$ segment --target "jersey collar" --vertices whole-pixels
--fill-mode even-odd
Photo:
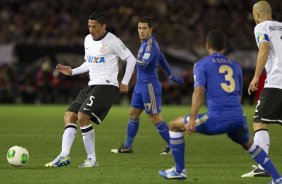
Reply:
[[[99,41],[103,39],[108,33],[108,31],[106,31],[106,33],[99,39],[96,40],[92,39],[95,41]]]
[[[153,35],[150,36],[146,39],[142,41],[142,43],[146,42],[153,37],[151,36]]]

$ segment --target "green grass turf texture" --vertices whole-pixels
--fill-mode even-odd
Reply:
[[[169,168],[174,165],[172,155],[164,156],[160,156],[160,153],[165,144],[148,118],[146,114],[142,115],[141,122],[137,136],[134,143],[134,154],[116,154],[110,153],[110,149],[117,147],[119,144],[124,142],[126,135],[127,123],[129,110],[129,106],[114,106],[110,111],[108,115],[101,125],[94,125],[96,136],[96,151],[97,159],[100,165],[99,167],[82,169],[78,167],[86,157],[80,130],[78,130],[76,139],[71,150],[71,165],[66,167],[58,168],[45,168],[44,164],[52,160],[59,154],[61,147],[61,139],[64,128],[63,117],[67,105],[52,106],[50,105],[31,106],[19,105],[0,105],[0,184],[72,184],[84,183],[103,184],[131,184],[135,183],[140,184],[182,183],[205,184],[266,184],[271,178],[240,178],[241,174],[250,171],[251,167],[254,162],[248,154],[238,145],[232,142],[225,135],[207,136],[196,134],[189,136],[185,136],[186,146],[185,161],[188,173],[188,178],[184,181],[169,181],[162,178],[157,174],[159,170]],[[28,149],[30,156],[29,162],[23,167],[19,168],[9,165],[6,159],[7,150],[13,145],[21,145]],[[270,128],[271,144],[270,156],[281,172],[282,170],[281,159],[282,148],[279,143],[281,130],[280,126],[272,124]],[[190,109],[190,107],[184,106],[163,106],[162,111],[162,115],[167,122],[180,115],[186,114]],[[254,106],[245,106],[244,110],[248,120],[250,128],[254,110]],[[251,129],[251,135],[253,138],[253,132]],[[202,113],[206,110],[202,108]]]

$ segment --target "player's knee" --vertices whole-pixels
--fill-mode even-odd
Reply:
[[[76,123],[77,119],[77,114],[72,112],[66,112],[64,115],[64,121],[66,125],[72,123]]]
[[[254,132],[255,132],[262,129],[267,129],[267,124],[262,123],[260,122],[261,123],[254,122],[253,124],[253,128]]]
[[[130,119],[134,120],[138,120],[139,118],[139,114],[132,112],[130,112],[129,117],[130,115]]]
[[[178,128],[177,123],[174,121],[170,121],[169,124],[169,130],[171,131],[175,131],[175,132],[179,131]]]
[[[78,115],[78,120],[80,124],[81,127],[86,126],[90,124],[91,124],[90,118],[91,117],[83,113],[79,112]]]
[[[156,113],[158,114],[149,114],[149,118],[154,125],[155,125],[161,122],[162,121],[163,121],[162,117],[160,113]]]

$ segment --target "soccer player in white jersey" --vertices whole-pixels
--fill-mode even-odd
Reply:
[[[282,23],[272,20],[272,10],[270,4],[266,1],[258,1],[253,7],[253,16],[256,23],[257,24],[254,30],[255,38],[259,49],[257,57],[257,62],[254,76],[249,86],[248,90],[249,94],[257,90],[259,78],[265,67],[267,75],[264,87],[256,107],[253,122],[253,128],[255,133],[254,138],[255,143],[264,149],[267,154],[269,150],[270,140],[267,128],[267,124],[276,123],[282,125]],[[253,166],[255,169],[241,176],[244,177],[269,176],[269,174],[260,166]]]
[[[128,84],[134,70],[136,62],[135,58],[130,51],[119,38],[106,30],[106,24],[107,18],[105,14],[101,12],[94,12],[89,16],[88,25],[90,34],[85,37],[84,45],[85,49],[85,62],[80,66],[73,69],[69,66],[58,64],[55,68],[61,73],[67,75],[74,75],[89,72],[90,80],[87,87],[81,90],[76,99],[71,103],[64,116],[65,128],[62,138],[62,146],[61,153],[52,161],[44,166],[49,167],[58,167],[65,166],[70,164],[70,150],[77,131],[77,122],[79,122],[87,157],[85,161],[80,166],[81,168],[88,167],[96,167],[98,164],[96,160],[95,149],[95,134],[91,122],[98,124],[100,124],[107,114],[119,92],[124,93],[128,93]],[[117,79],[118,71],[118,58],[127,61],[126,70],[120,85]]]

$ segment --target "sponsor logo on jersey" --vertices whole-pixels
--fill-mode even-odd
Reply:
[[[92,63],[105,63],[105,57],[101,57],[87,56],[87,62]]]
[[[124,50],[126,50],[128,48],[124,45],[125,44],[121,42],[120,47]]]

